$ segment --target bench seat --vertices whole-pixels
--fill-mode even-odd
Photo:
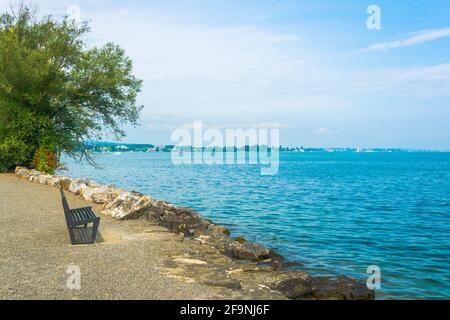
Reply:
[[[70,209],[71,220],[75,223],[78,223],[83,224],[87,221],[90,221],[97,218],[93,211],[92,212],[92,207],[84,207],[86,208]]]

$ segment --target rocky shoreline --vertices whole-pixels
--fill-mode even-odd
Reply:
[[[248,287],[264,285],[270,291],[276,292],[289,299],[336,299],[343,300],[366,299],[375,299],[375,292],[368,289],[364,282],[346,276],[330,277],[315,277],[304,271],[285,271],[286,264],[282,256],[271,250],[259,244],[250,242],[241,237],[233,238],[227,228],[213,223],[191,209],[176,206],[165,201],[157,200],[137,192],[132,192],[110,185],[101,185],[86,178],[76,179],[64,176],[52,176],[33,169],[16,167],[15,174],[32,182],[62,188],[67,191],[79,196],[85,200],[103,206],[102,214],[109,216],[117,220],[147,220],[182,236],[182,241],[193,241],[214,249],[233,260],[233,271],[227,263],[217,262],[212,275],[210,270],[203,270],[203,264],[198,262],[197,271],[194,277],[202,278],[202,282],[214,286],[219,286],[233,290],[241,290],[243,285]]]

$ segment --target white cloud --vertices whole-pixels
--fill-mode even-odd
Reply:
[[[358,74],[349,75],[349,79],[347,88],[354,92],[380,92],[395,95],[403,95],[409,97],[425,97],[450,96],[450,63],[428,66],[418,66],[406,68],[386,68]]]
[[[293,64],[292,60],[299,60],[299,58],[290,56],[281,50],[283,46],[299,40],[297,36],[292,34],[276,33],[264,30],[251,26],[225,27],[212,27],[196,25],[183,24],[134,12],[106,12],[96,14],[92,21],[93,36],[104,41],[114,41],[120,43],[134,59],[137,72],[145,77],[145,81],[204,80],[238,80],[251,78],[256,72],[260,76],[271,77],[280,73],[292,72],[292,69],[286,69],[285,64]],[[117,21],[113,26],[110,20]],[[266,65],[270,67],[266,73]]]
[[[316,134],[319,135],[328,135],[334,133],[326,128],[321,127],[323,128],[319,128],[316,130]]]
[[[268,20],[271,16],[268,14],[260,14],[255,16],[250,20],[257,22],[262,22]]]
[[[450,37],[450,27],[438,29],[429,30],[425,30],[409,34],[408,38],[401,40],[389,42],[383,42],[372,45],[364,49],[357,51],[359,52],[386,51],[391,49],[414,46],[420,44],[431,41],[443,38]]]
[[[312,57],[301,45],[301,38],[294,33],[280,32],[252,25],[222,25],[207,23],[202,24],[183,21],[164,12],[157,12],[148,9],[140,11],[129,7],[126,11],[108,7],[104,10],[90,10],[82,8],[84,15],[92,21],[92,35],[89,39],[93,45],[99,45],[107,41],[112,41],[121,45],[132,58],[136,75],[145,81],[140,100],[145,106],[144,115],[150,116],[153,110],[163,110],[182,118],[196,117],[205,120],[233,113],[241,115],[246,113],[261,121],[266,121],[270,117],[260,119],[258,115],[268,110],[273,110],[274,95],[286,96],[285,85],[292,85],[297,81],[305,81],[310,74],[313,79],[317,73],[306,69],[311,67]],[[149,119],[148,123],[155,122]]]
[[[284,124],[277,122],[272,122],[250,123],[209,123],[203,122],[203,128],[206,129],[255,129],[276,129],[289,128],[288,124]],[[169,122],[164,123],[160,122],[151,122],[146,125],[147,128],[152,129],[178,129],[176,128],[192,129],[194,126],[194,121],[190,122],[183,123]]]

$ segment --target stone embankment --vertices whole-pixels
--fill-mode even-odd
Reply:
[[[371,299],[375,297],[374,291],[368,289],[364,282],[344,276],[334,277],[314,277],[303,271],[283,271],[285,265],[283,257],[259,244],[250,242],[241,237],[233,238],[227,228],[213,223],[191,209],[176,206],[165,201],[158,200],[138,192],[132,192],[110,185],[101,185],[86,178],[76,179],[64,176],[52,176],[36,170],[20,167],[16,167],[15,174],[32,182],[61,188],[77,195],[87,201],[103,205],[102,213],[118,220],[144,219],[164,227],[174,233],[181,234],[184,241],[196,241],[214,248],[231,258],[242,262],[242,271],[246,276],[240,281],[254,282],[262,281],[268,284],[269,288],[290,299]],[[230,283],[224,280],[225,286],[231,285],[236,289],[240,289],[240,282],[234,281]],[[203,279],[207,282],[212,280]],[[215,284],[219,280],[215,279]]]

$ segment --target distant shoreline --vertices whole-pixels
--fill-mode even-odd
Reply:
[[[359,147],[310,147],[296,146],[292,147],[284,146],[280,146],[280,152],[309,153],[325,152],[330,153],[424,153],[443,153],[450,152],[450,149],[441,149],[413,148],[405,148]],[[147,152],[152,153],[167,152],[171,152],[175,149],[183,150],[189,149],[195,151],[206,151],[207,147],[197,148],[190,146],[182,146],[182,147],[169,144],[141,144],[114,142],[90,142],[86,144],[88,150],[93,152],[104,153],[113,152],[111,153],[122,152]],[[234,151],[247,151],[251,148],[257,148],[260,146],[248,146],[239,147],[223,147],[223,152]],[[222,147],[208,146],[208,148],[222,149]]]

